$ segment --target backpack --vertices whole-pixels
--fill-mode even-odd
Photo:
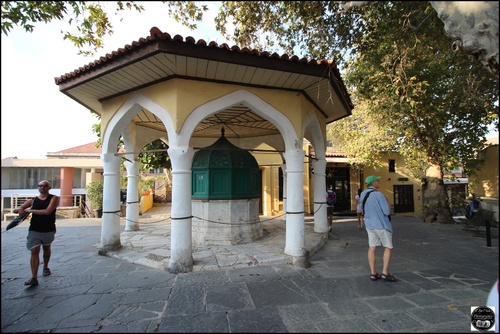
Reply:
[[[362,205],[362,211],[361,215],[364,216],[365,214],[365,204],[370,194],[374,191],[375,191],[377,190],[373,190],[368,192],[367,192],[363,200]]]
[[[336,193],[332,191],[328,191],[327,202],[328,205],[334,205],[336,200]]]

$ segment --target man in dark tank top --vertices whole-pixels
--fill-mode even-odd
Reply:
[[[39,195],[33,198],[28,200],[17,209],[13,211],[22,215],[26,213],[31,213],[31,217],[27,241],[27,247],[31,253],[30,264],[32,277],[23,284],[29,286],[34,285],[38,285],[38,271],[40,263],[39,255],[41,247],[43,250],[43,277],[52,274],[48,266],[51,254],[51,243],[55,240],[56,227],[55,223],[56,219],[56,210],[59,204],[59,197],[49,193],[52,185],[46,180],[41,180],[38,185]]]

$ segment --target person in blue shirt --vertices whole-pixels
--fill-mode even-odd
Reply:
[[[361,194],[360,198],[364,215],[364,223],[368,236],[368,260],[371,272],[370,279],[375,281],[381,278],[388,282],[393,282],[397,281],[396,277],[390,274],[389,267],[392,255],[393,247],[392,237],[393,231],[392,225],[390,219],[390,207],[388,203],[387,197],[377,190],[380,186],[380,176],[370,175],[365,180],[367,187]],[[376,267],[376,249],[379,245],[384,247],[382,275],[378,274]]]
[[[470,219],[474,217],[475,213],[481,208],[481,204],[478,198],[473,194],[469,197],[470,202],[466,209],[466,215],[465,213],[466,218]]]

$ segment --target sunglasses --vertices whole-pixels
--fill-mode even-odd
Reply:
[[[49,187],[49,185],[47,184],[39,184],[38,187]]]

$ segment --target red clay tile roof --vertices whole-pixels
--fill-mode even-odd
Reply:
[[[229,47],[225,42],[219,46],[216,42],[211,42],[207,45],[206,41],[201,39],[196,42],[194,38],[189,36],[183,41],[183,36],[176,35],[172,38],[170,34],[164,33],[157,27],[150,28],[150,36],[135,41],[131,44],[103,56],[91,63],[71,72],[55,78],[56,85],[58,85],[91,71],[96,71],[100,67],[104,66],[107,62],[114,61],[120,57],[128,55],[152,42],[166,41],[168,43],[182,43],[186,45],[191,45],[202,46],[213,49],[225,50],[231,52],[272,59],[280,61],[286,61],[281,65],[286,67],[286,62],[290,63],[310,65],[308,66],[311,70],[316,66],[323,68],[327,67],[337,78],[342,90],[342,93],[352,108],[353,106],[345,85],[341,78],[340,73],[334,61],[325,59],[319,60],[309,60],[305,58],[300,58],[296,56],[289,57],[287,54],[279,55],[276,53],[271,53],[254,49],[251,50],[245,47],[241,49],[237,46]]]
[[[77,154],[81,153],[100,154],[102,153],[102,147],[96,147],[96,142],[92,142],[90,143],[70,148],[56,152],[52,152],[50,153],[59,154]],[[118,152],[125,152],[124,148],[120,148],[119,147]]]
[[[102,153],[102,149],[101,147],[97,147],[95,146],[97,142],[93,142],[91,143],[90,143],[74,147],[59,151],[53,153]]]
[[[182,36],[176,35],[172,38],[170,34],[164,33],[156,27],[150,28],[150,36],[145,38],[141,38],[137,41],[132,42],[132,45],[125,45],[125,48],[120,48],[116,51],[114,51],[103,56],[91,63],[72,72],[63,75],[55,79],[56,84],[59,84],[70,78],[75,77],[95,68],[107,62],[118,58],[139,48],[152,41],[165,40],[169,42],[184,42]],[[216,42],[211,41],[208,45],[209,48],[217,48],[240,53],[275,59],[279,59],[297,63],[303,63],[315,65],[327,65],[336,69],[336,76],[338,72],[333,60],[309,60],[305,58],[300,59],[296,56],[289,57],[287,54],[280,56],[276,53],[271,53],[264,51],[259,51],[255,49],[251,50],[245,47],[241,49],[237,46],[229,47],[225,42],[219,46]],[[194,38],[188,35],[185,40],[185,44],[194,44],[204,46],[208,46],[205,40],[201,39],[196,42]]]

